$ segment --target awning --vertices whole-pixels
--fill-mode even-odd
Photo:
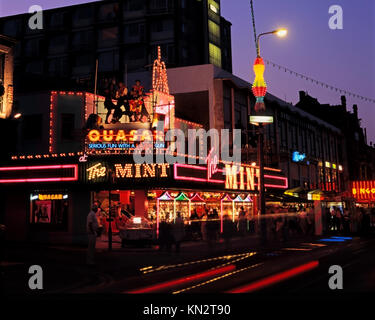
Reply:
[[[305,189],[301,187],[296,187],[298,188],[289,189],[284,192],[284,194],[289,196],[296,197],[301,197],[301,196],[306,194],[306,190]]]
[[[274,194],[266,194],[266,201],[272,202],[272,201],[276,202],[291,203],[301,203],[312,202],[306,199],[307,198],[296,197],[284,194],[276,194],[272,193]]]

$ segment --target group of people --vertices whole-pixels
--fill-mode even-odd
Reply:
[[[313,235],[315,229],[313,208],[301,205],[297,207],[286,207],[272,206],[267,208],[267,217],[265,218],[267,227],[267,234],[275,240],[280,241],[286,241],[290,236],[303,235]]]
[[[111,224],[112,230],[113,232],[120,233],[124,230],[129,222],[132,215],[128,207],[126,207],[123,205],[115,205],[110,208],[108,212],[102,209],[100,201],[95,201],[87,217],[86,226],[88,237],[87,265],[94,265],[94,256],[97,238],[100,238],[103,234],[108,232],[109,225]],[[126,244],[122,241],[122,248]],[[112,221],[108,221],[110,215]]]
[[[350,213],[348,209],[341,210],[340,207],[335,207],[331,208],[327,208],[325,213],[326,219],[327,230],[329,233],[342,234],[360,234],[365,235],[369,234],[372,225],[371,221],[375,215],[375,208],[369,208],[357,207]]]
[[[140,80],[136,80],[130,91],[123,82],[119,82],[118,85],[113,84],[105,90],[105,97],[104,106],[107,110],[107,113],[105,123],[118,123],[123,116],[127,116],[130,122],[144,122],[149,121],[149,114],[145,106],[144,99],[145,92],[144,88],[141,84]],[[116,99],[116,104],[112,102]]]

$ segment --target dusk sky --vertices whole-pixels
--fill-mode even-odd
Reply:
[[[264,58],[304,75],[353,93],[375,99],[375,0],[320,0],[316,1],[306,0],[254,0],[257,33],[273,30],[278,27],[285,27],[289,29],[288,37],[280,39],[274,36],[266,36],[261,39],[261,54]],[[253,78],[252,64],[256,55],[251,21],[249,0],[221,0],[221,14],[228,20],[232,22],[232,39],[233,73],[246,80],[252,82]],[[317,98],[322,103],[339,104],[341,94],[296,77],[276,68],[266,65],[265,79],[268,85],[269,92],[289,102],[296,103],[298,99],[298,90],[305,90],[312,96]],[[0,0],[0,16],[10,15],[27,12],[31,5],[39,4],[46,9],[62,6],[90,2],[81,0]],[[375,104],[347,96],[348,109],[352,110],[352,104],[358,104],[359,110],[359,115],[363,120],[362,124],[367,128],[368,141],[375,141]],[[340,5],[343,9],[343,30],[331,30],[327,24],[331,16],[328,12],[330,5]]]

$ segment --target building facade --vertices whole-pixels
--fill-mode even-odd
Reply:
[[[372,143],[368,144],[367,138],[366,129],[361,127],[361,120],[358,116],[358,106],[353,104],[353,112],[348,111],[345,96],[341,96],[341,104],[333,106],[326,104],[320,104],[317,99],[310,96],[306,93],[302,91],[300,93],[300,100],[296,105],[299,109],[304,110],[333,125],[341,130],[345,139],[345,147],[347,155],[348,167],[348,179],[351,181],[358,181],[375,180],[375,147]]]
[[[192,0],[115,0],[108,0],[43,11],[43,30],[31,30],[28,24],[31,14],[17,15],[0,19],[0,33],[16,38],[18,42],[15,51],[15,87],[18,92],[45,90],[81,90],[93,92],[95,84],[96,59],[98,63],[98,85],[99,91],[109,85],[113,79],[126,82],[126,74],[133,71],[150,70],[156,55],[156,46],[160,46],[168,68],[211,63],[228,71],[232,72],[231,41],[231,24],[220,15],[220,0]]]
[[[282,169],[288,178],[289,186],[293,188],[301,187],[306,190],[318,189],[325,191],[340,193],[347,189],[349,185],[347,155],[342,131],[333,125],[315,116],[279,99],[271,94],[266,94],[266,107],[268,111],[274,118],[274,122],[266,126],[265,135],[265,164],[269,166]],[[167,70],[171,91],[175,97],[176,105],[176,114],[187,120],[195,121],[203,125],[206,130],[213,128],[218,129],[241,130],[242,153],[241,158],[243,162],[250,163],[257,162],[257,128],[249,123],[249,117],[253,111],[255,100],[249,83],[213,65],[201,65]],[[148,76],[147,72],[133,74],[128,78],[133,81],[138,78],[147,86],[151,86],[147,81]]]

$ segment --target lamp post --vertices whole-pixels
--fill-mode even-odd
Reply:
[[[264,172],[264,126],[269,123],[273,123],[273,117],[266,114],[265,109],[264,98],[267,88],[263,75],[265,69],[263,60],[260,55],[260,48],[259,44],[261,35],[262,36],[270,34],[275,34],[283,38],[287,33],[287,29],[278,29],[273,31],[259,34],[256,39],[256,45],[257,57],[254,64],[255,79],[252,88],[253,93],[256,98],[255,111],[255,115],[250,117],[250,123],[258,126],[258,158],[259,174],[258,181],[259,203],[261,234],[261,239],[262,243],[267,243],[267,224],[265,219],[263,218],[266,213],[265,208]]]

